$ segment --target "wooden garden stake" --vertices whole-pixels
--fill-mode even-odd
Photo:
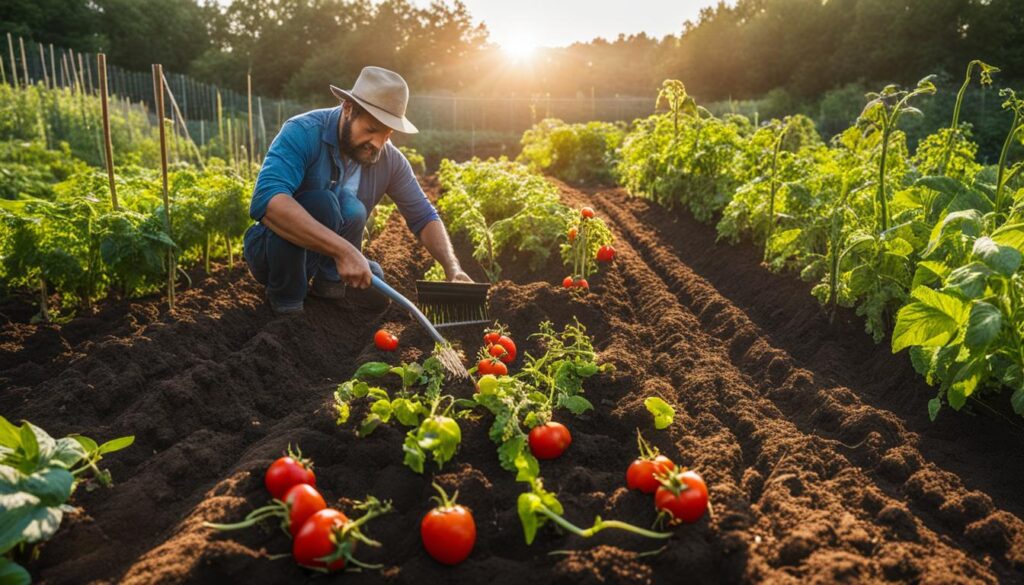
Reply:
[[[104,52],[97,55],[98,65],[98,75],[100,87],[105,158],[112,204],[113,210],[118,210],[119,206],[116,191],[112,150],[108,104],[106,58]]]

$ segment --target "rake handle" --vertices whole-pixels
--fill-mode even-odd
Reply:
[[[372,274],[371,281],[371,286],[401,306],[412,315],[437,343],[447,345],[446,341],[440,334],[433,325],[413,303],[377,276]]]

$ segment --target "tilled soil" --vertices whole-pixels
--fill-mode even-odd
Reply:
[[[510,325],[522,353],[538,349],[526,338],[545,319],[560,327],[576,316],[594,337],[602,359],[617,369],[587,382],[586,393],[597,409],[580,418],[560,417],[573,432],[573,444],[561,459],[541,464],[546,487],[558,494],[571,521],[588,526],[596,515],[649,526],[655,516],[650,497],[624,489],[624,470],[635,455],[634,430],[639,427],[665,454],[705,475],[714,510],[697,524],[681,527],[660,554],[644,555],[661,544],[609,530],[588,541],[544,527],[532,547],[525,546],[514,503],[523,486],[499,466],[487,432],[489,417],[463,422],[463,448],[442,471],[416,475],[402,464],[403,429],[383,426],[365,440],[335,424],[330,392],[364,360],[421,360],[429,338],[395,306],[379,317],[355,314],[325,301],[310,299],[302,317],[274,318],[244,268],[222,269],[182,294],[173,318],[156,299],[106,305],[96,316],[59,326],[6,325],[0,331],[0,412],[11,419],[28,419],[57,435],[79,432],[101,439],[135,433],[137,444],[104,460],[115,476],[115,487],[75,493],[77,509],[29,568],[42,583],[278,583],[310,580],[361,583],[652,583],[809,582],[1024,583],[1024,448],[1024,437],[1005,412],[981,410],[975,417],[944,412],[933,425],[922,412],[931,391],[884,344],[876,346],[849,317],[831,327],[801,282],[763,270],[751,248],[716,246],[713,230],[615,190],[580,191],[561,185],[567,203],[593,205],[618,236],[616,262],[591,280],[591,293],[582,297],[554,286],[566,274],[555,257],[535,273],[513,258],[503,259],[506,280],[491,288],[491,316]],[[373,522],[367,532],[385,547],[358,551],[361,559],[386,565],[383,570],[322,577],[268,556],[288,552],[289,540],[276,528],[215,535],[201,523],[235,521],[267,500],[261,473],[290,443],[316,461],[318,487],[341,508],[368,494],[393,501],[396,511]],[[479,538],[472,557],[456,568],[442,567],[423,552],[417,528],[428,507],[433,478],[459,495],[476,516]],[[408,293],[431,261],[397,217],[367,253],[381,262],[392,284]],[[676,422],[666,431],[654,431],[642,399],[657,394],[677,408]],[[400,356],[378,353],[371,336],[383,323],[401,337]],[[453,331],[452,339],[474,354],[480,331]],[[458,243],[460,258],[470,263],[468,248]]]

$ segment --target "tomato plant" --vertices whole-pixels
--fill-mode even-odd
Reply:
[[[439,562],[449,565],[455,565],[466,559],[472,551],[476,541],[477,531],[473,515],[469,509],[456,503],[458,491],[450,498],[441,486],[434,482],[433,486],[440,496],[432,498],[437,502],[437,506],[427,513],[421,521],[421,539],[429,555]]]

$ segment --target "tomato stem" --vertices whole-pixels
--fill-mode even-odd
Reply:
[[[538,510],[564,529],[583,538],[589,538],[601,531],[605,529],[618,529],[633,533],[650,538],[659,539],[666,539],[671,537],[673,533],[665,532],[657,532],[645,529],[625,522],[614,520],[605,521],[598,517],[593,526],[587,529],[582,529],[568,521],[545,506],[541,506]]]
[[[287,515],[287,509],[286,505],[279,501],[275,501],[275,503],[256,509],[249,513],[243,521],[235,523],[227,524],[204,522],[203,526],[221,531],[229,531],[247,528],[252,526],[268,518],[275,517],[283,517]]]

